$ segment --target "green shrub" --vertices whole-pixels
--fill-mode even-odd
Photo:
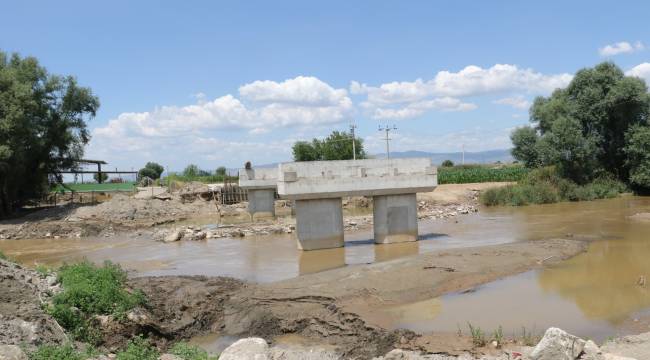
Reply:
[[[518,184],[497,188],[488,189],[481,194],[481,202],[486,206],[504,205],[518,206],[532,204],[544,204],[562,201],[586,201],[590,200],[615,197],[628,190],[624,184],[611,178],[603,177],[597,179],[590,183],[579,185],[569,180],[558,176],[554,167],[546,167],[533,170],[523,179]]]
[[[96,329],[92,328],[91,321],[95,315],[112,315],[120,318],[136,306],[144,303],[144,295],[138,291],[131,293],[125,289],[126,272],[117,265],[107,261],[101,268],[87,261],[76,264],[62,266],[58,272],[63,291],[55,296],[49,309],[50,313],[62,327],[71,332],[76,339],[95,343],[99,335]]]
[[[145,339],[139,336],[130,340],[124,350],[117,353],[116,360],[157,360],[160,354],[156,348],[150,344],[148,340]]]
[[[0,259],[4,260],[8,260],[7,256],[1,251],[0,252]]]
[[[97,355],[96,351],[90,347],[82,352],[78,351],[70,344],[63,345],[41,345],[33,352],[28,355],[30,360],[84,360]]]
[[[206,351],[199,347],[194,345],[189,344],[185,342],[177,342],[168,352],[185,360],[207,360],[211,359]]]
[[[450,160],[444,160],[441,164],[442,167],[453,167],[454,165],[454,163]]]

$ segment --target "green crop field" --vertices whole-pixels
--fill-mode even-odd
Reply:
[[[136,183],[132,182],[127,182],[123,183],[104,183],[100,184],[96,183],[87,183],[79,184],[71,183],[67,183],[64,185],[70,189],[67,189],[60,185],[56,185],[52,190],[58,192],[69,192],[71,188],[71,190],[77,192],[104,191],[133,191],[135,187]]]
[[[522,166],[518,165],[499,166],[487,165],[462,165],[450,167],[438,167],[438,184],[457,184],[487,182],[504,182],[509,181],[513,182],[521,180],[527,174],[529,170]]]

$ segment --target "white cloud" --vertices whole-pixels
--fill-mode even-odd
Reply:
[[[125,112],[110,120],[106,125],[94,129],[89,152],[96,152],[105,149],[110,153],[130,153],[139,158],[159,148],[178,156],[179,152],[187,155],[199,147],[214,143],[218,133],[239,131],[239,137],[243,137],[246,131],[252,135],[263,134],[275,128],[289,127],[296,128],[313,128],[349,121],[353,112],[353,105],[345,89],[335,89],[315,77],[299,77],[281,82],[259,81],[244,85],[240,89],[240,98],[228,94],[209,101],[203,93],[195,94],[196,104],[184,106],[165,106],[145,112]],[[235,146],[231,142],[227,142],[229,149]],[[207,147],[212,152],[216,151],[214,147]],[[205,139],[213,139],[208,143]]]
[[[503,98],[493,101],[493,103],[503,105],[508,105],[518,109],[527,109],[530,107],[531,103],[522,96],[520,95],[516,96]]]
[[[566,86],[573,78],[569,73],[546,75],[530,69],[520,69],[516,65],[504,64],[497,64],[489,68],[483,68],[472,65],[466,67],[458,72],[440,71],[430,80],[417,79],[413,81],[385,83],[378,86],[372,86],[354,81],[350,82],[350,93],[357,95],[366,95],[367,99],[363,105],[365,109],[370,109],[372,116],[376,118],[380,117],[385,118],[392,114],[397,118],[414,117],[423,114],[426,110],[433,109],[452,110],[448,107],[428,106],[421,106],[424,101],[455,99],[460,102],[457,98],[522,91],[533,94],[547,94],[558,88]],[[464,103],[462,107],[453,110],[469,110],[476,109],[475,105]],[[400,105],[397,110],[383,111],[384,107]]]
[[[629,76],[633,76],[638,77],[644,79],[649,86],[650,86],[650,63],[646,62],[638,65],[627,71],[625,74]]]
[[[610,44],[603,47],[599,49],[599,54],[602,56],[612,56],[625,53],[631,53],[639,51],[644,50],[645,46],[639,41],[633,44],[626,41],[622,41],[624,42],[619,42],[614,44]]]
[[[430,110],[434,109],[444,111],[469,111],[477,108],[476,104],[462,102],[461,100],[449,97],[442,98],[437,98],[429,100],[414,102],[400,108],[375,108],[374,111],[373,118],[378,119],[407,119],[417,117]]]

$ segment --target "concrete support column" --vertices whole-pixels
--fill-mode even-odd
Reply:
[[[417,213],[417,206],[416,193],[411,194],[391,195],[373,196],[373,211],[374,233],[375,243],[382,244],[416,241],[418,236]]]
[[[344,247],[344,240],[342,203],[340,198],[330,198],[326,199],[304,200],[296,200],[296,218],[297,228],[298,248],[302,250],[311,250]]]
[[[257,220],[263,218],[275,217],[275,189],[248,189],[248,210],[251,215],[253,220]]]

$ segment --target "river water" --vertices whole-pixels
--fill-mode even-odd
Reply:
[[[296,250],[295,239],[292,234],[247,237],[242,239],[212,239],[201,242],[182,242],[167,244],[152,241],[144,236],[128,238],[64,239],[0,241],[0,250],[24,263],[53,265],[87,258],[93,261],[112,260],[135,272],[137,276],[194,274],[231,276],[254,282],[269,282],[348,265],[370,263],[444,249],[570,236],[594,238],[587,251],[559,265],[514,276],[485,285],[470,293],[449,295],[385,309],[393,321],[393,327],[404,327],[419,331],[467,331],[467,321],[490,332],[501,325],[506,335],[518,334],[522,329],[542,331],[549,326],[558,326],[581,336],[600,339],[626,332],[627,325],[650,308],[650,285],[638,286],[639,279],[650,275],[650,221],[635,220],[632,216],[638,213],[650,213],[650,198],[627,196],[616,199],[521,207],[484,208],[479,213],[443,221],[420,222],[420,241],[406,244],[373,245],[371,230],[346,234],[346,247],[339,249],[304,252]]]

